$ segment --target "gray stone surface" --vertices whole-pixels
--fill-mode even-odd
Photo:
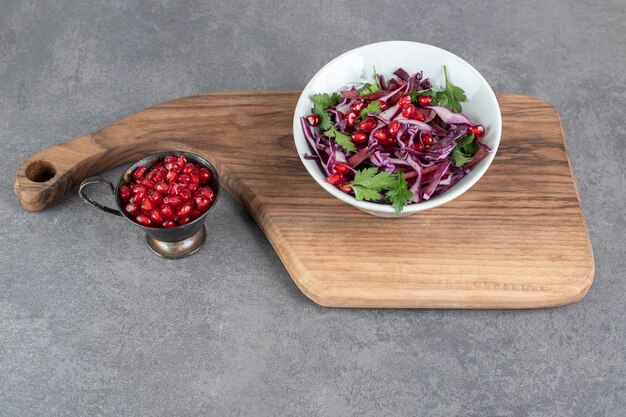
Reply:
[[[0,416],[197,416],[313,416],[626,416],[625,217],[626,2],[618,1],[394,2],[309,2],[109,1],[105,2],[0,0]],[[365,43],[402,38],[434,44],[455,52],[475,65],[497,91],[534,95],[552,101],[561,115],[596,257],[596,281],[587,296],[579,303],[559,308],[530,311],[343,310],[318,307],[299,292],[254,221],[227,195],[211,218],[212,237],[199,255],[173,263],[150,255],[139,234],[117,218],[94,211],[80,201],[75,190],[45,212],[29,213],[19,208],[12,191],[13,176],[21,160],[39,150],[99,128],[142,108],[176,97],[212,91],[301,88],[322,64],[344,51]]]

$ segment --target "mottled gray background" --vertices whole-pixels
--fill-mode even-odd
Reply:
[[[626,2],[622,1],[392,2],[362,0],[358,2],[112,1],[107,2],[0,0],[0,416],[262,416],[279,415],[302,416],[626,416],[625,226]],[[549,100],[560,111],[596,257],[596,281],[585,299],[567,307],[530,311],[347,310],[322,308],[302,296],[254,221],[227,195],[209,221],[214,234],[198,256],[175,262],[161,260],[149,253],[137,231],[115,217],[98,213],[80,201],[75,190],[43,213],[22,211],[12,193],[13,176],[22,159],[44,148],[97,129],[142,108],[176,97],[212,91],[301,88],[322,65],[342,52],[367,43],[393,39],[414,40],[438,45],[467,59],[490,81],[495,91],[533,95]]]

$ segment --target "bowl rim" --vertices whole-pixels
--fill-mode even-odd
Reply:
[[[298,109],[303,101],[311,99],[305,93],[321,76],[327,67],[346,56],[371,47],[394,44],[399,46],[408,45],[423,47],[439,51],[450,56],[464,66],[479,79],[486,88],[488,96],[497,111],[496,125],[489,128],[495,129],[495,142],[492,147],[493,151],[471,169],[476,173],[472,179],[461,187],[454,187],[430,200],[408,205],[403,210],[401,214],[403,216],[430,209],[444,204],[460,196],[472,187],[485,173],[493,161],[500,143],[502,130],[501,111],[495,93],[485,78],[469,63],[452,52],[433,45],[413,41],[399,40],[390,40],[366,44],[345,52],[330,61],[317,71],[304,88],[301,93],[295,107],[293,120],[294,142],[300,159],[310,176],[324,189],[339,200],[363,210],[385,214],[395,214],[395,210],[391,205],[366,201],[357,201],[355,197],[344,193],[332,185],[318,178],[312,170],[310,162],[314,162],[320,171],[316,161],[309,161],[304,158],[304,152],[310,152],[309,146],[301,131],[300,120]]]

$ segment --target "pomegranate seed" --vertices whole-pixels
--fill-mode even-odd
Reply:
[[[340,183],[342,179],[342,177],[340,174],[336,173],[328,176],[326,179],[328,183],[335,185]]]
[[[198,169],[196,165],[192,163],[187,163],[183,168],[183,173],[188,174],[189,174],[193,171],[198,171]]]
[[[368,118],[360,123],[358,127],[359,131],[367,133],[372,131],[376,126],[377,122],[372,119]]]
[[[203,184],[208,183],[210,180],[212,176],[212,174],[210,170],[206,168],[201,168],[199,172],[200,174],[200,183]]]
[[[189,191],[193,192],[198,189],[199,186],[200,185],[193,182],[191,182],[186,186],[187,188],[185,189],[191,190]]]
[[[147,169],[145,166],[141,166],[137,168],[132,175],[135,180],[138,180],[143,177]]]
[[[163,182],[165,178],[165,174],[160,170],[158,170],[153,172],[153,175],[151,179],[156,183],[161,182]],[[167,172],[166,169],[165,172]]]
[[[208,187],[203,187],[198,191],[200,195],[201,195],[208,199],[209,201],[213,202],[215,198],[214,193],[212,189]]]
[[[353,143],[358,144],[364,143],[368,140],[368,136],[366,133],[360,132],[353,132],[351,135],[351,139]]]
[[[157,191],[163,194],[167,194],[169,192],[170,186],[170,185],[164,182],[160,182],[156,184],[155,189]]]
[[[413,148],[415,151],[422,152],[426,149],[425,148],[423,144],[418,142],[413,145]]]
[[[188,162],[185,156],[181,155],[177,157],[177,162],[181,168],[182,167],[185,166]]]
[[[422,122],[426,120],[426,116],[421,112],[420,112],[417,108],[413,117],[415,120],[422,121]]]
[[[430,105],[432,101],[432,96],[428,95],[423,95],[418,97],[418,104],[423,107],[426,106]]]
[[[134,183],[133,185],[132,183],[130,190],[131,188],[132,193],[136,194],[139,192],[146,192],[146,188],[144,186]]]
[[[410,95],[406,94],[405,94],[401,96],[399,101],[400,107],[404,109],[406,107],[412,104],[412,100]]]
[[[153,191],[148,195],[148,199],[152,202],[155,207],[158,207],[163,204],[164,199],[163,196],[159,192]]]
[[[162,214],[165,219],[172,220],[176,215],[175,211],[174,210],[171,206],[167,205],[164,205],[161,209]]]
[[[179,225],[184,225],[190,222],[191,220],[192,219],[188,216],[189,217],[181,218],[178,222]]]
[[[194,208],[191,212],[190,217],[193,219],[200,217],[203,213],[199,210]]]
[[[424,133],[423,134],[422,132],[421,137],[422,142],[426,145],[430,144],[434,142],[434,140],[431,135]]]
[[[138,207],[134,204],[133,203],[129,203],[125,206],[124,210],[125,208],[126,213],[132,216],[136,215],[139,211]]]
[[[147,179],[142,180],[142,185],[147,189],[154,189],[155,185],[155,184],[152,180],[145,178]]]
[[[151,170],[156,171],[161,171],[165,170],[166,171],[165,167],[164,167],[163,163],[156,163],[151,169]]]
[[[383,111],[387,109],[388,108],[388,104],[387,101],[384,100],[380,100],[380,105],[379,103],[380,109],[380,111]]]
[[[351,194],[353,189],[345,184],[340,184],[338,188],[343,192],[349,194]]]
[[[170,163],[165,165],[165,166],[169,171],[173,171],[176,173],[180,173],[181,169],[181,166],[177,163]]]
[[[145,214],[149,214],[154,208],[154,204],[152,202],[149,198],[145,198],[147,199],[144,199],[141,205],[141,212]]]
[[[121,186],[119,194],[123,201],[127,201],[132,197],[132,193],[130,189],[126,186]]]
[[[190,201],[192,198],[192,193],[190,190],[186,189],[182,189],[179,194],[181,201],[186,202]]]
[[[467,132],[469,134],[474,134],[474,136],[479,138],[484,136],[485,133],[484,128],[482,125],[478,125],[476,126],[472,126],[468,127]]]
[[[136,219],[137,223],[138,223],[145,226],[151,226],[152,222],[149,217],[148,217],[144,215],[140,214],[136,216]]]
[[[193,184],[199,185],[200,183],[200,176],[198,172],[197,171],[193,171],[189,174],[188,174],[191,180],[190,183],[195,183]]]
[[[377,140],[382,141],[386,141],[388,138],[388,133],[386,129],[382,128],[383,129],[379,129],[374,132],[374,136]]]
[[[359,100],[352,104],[350,108],[351,108],[352,111],[360,113],[365,107],[365,102],[361,100]]]
[[[307,115],[307,120],[310,125],[314,127],[319,126],[320,122],[320,117],[313,113],[308,116]]]
[[[168,195],[173,196],[177,195],[180,193],[181,187],[179,184],[175,183],[174,183],[170,185],[170,188],[168,192]]]
[[[164,198],[164,204],[168,205],[174,208],[175,208],[179,207],[182,203],[182,201],[179,196],[169,196]]]
[[[177,226],[178,225],[174,222],[169,220],[167,220],[163,222],[163,228],[172,228]]]
[[[169,183],[172,183],[176,181],[178,177],[178,173],[172,170],[170,170],[167,172],[166,179]]]
[[[177,214],[179,217],[183,218],[189,216],[193,207],[190,203],[185,203],[178,209]]]
[[[394,120],[389,124],[388,129],[389,134],[393,135],[391,136],[396,136],[396,135],[400,130],[402,127],[401,123],[396,120]]]
[[[414,117],[417,111],[416,107],[412,104],[410,104],[402,108],[402,113],[403,117],[408,118],[410,119]]]
[[[207,211],[211,204],[211,202],[203,196],[199,195],[199,196],[195,197],[194,201],[197,209],[202,212]]]
[[[357,118],[357,113],[353,112],[349,112],[346,116],[346,123],[348,127],[353,127]]]
[[[164,162],[165,164],[169,164],[176,163],[177,161],[177,157],[175,156],[168,156],[164,158]]]
[[[150,214],[150,218],[153,222],[157,224],[161,224],[163,221],[163,217],[162,212],[156,209],[154,210],[152,210]]]
[[[141,203],[145,200],[146,196],[147,196],[146,191],[138,191],[129,201],[136,205],[141,205]]]
[[[383,146],[390,146],[394,144],[395,142],[393,138],[388,136],[384,139],[379,140],[379,143]]]
[[[182,174],[178,176],[178,183],[182,185],[188,184],[191,180],[191,179],[188,175],[184,174]]]
[[[348,165],[341,163],[336,163],[338,164],[334,164],[333,168],[334,172],[338,173],[342,175],[346,175],[349,171],[350,173],[350,168]]]

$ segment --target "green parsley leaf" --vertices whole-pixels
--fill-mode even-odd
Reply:
[[[377,85],[375,85],[368,83],[358,90],[360,96],[363,96],[371,94],[376,92],[380,90],[380,87]]]
[[[477,142],[476,143],[474,134],[470,134],[458,141],[457,146],[461,148],[464,153],[473,154],[477,153],[481,149]]]
[[[382,199],[382,195],[381,192],[373,189],[369,189],[363,186],[354,185],[350,187],[354,190],[357,201],[361,201],[365,200],[370,201],[374,201]]]
[[[338,131],[331,125],[330,129],[324,132],[324,135],[335,138],[335,142],[344,149],[351,152],[356,152],[356,147],[352,141],[349,135],[343,133]]]
[[[446,107],[455,112],[459,113],[462,111],[462,107],[460,103],[467,100],[464,90],[461,88],[456,86],[449,80],[446,66],[444,64],[445,86],[444,90],[436,93],[438,105]]]
[[[382,89],[382,87],[381,87],[379,77],[376,71],[375,66],[373,66],[374,78],[376,85],[380,91],[380,89]]]
[[[367,106],[361,111],[360,116],[363,121],[366,117],[367,118],[368,113],[372,113],[379,114],[380,112],[380,100],[374,100]]]
[[[400,170],[396,175],[385,171],[378,172],[378,168],[374,167],[370,167],[359,171],[356,171],[354,181],[346,185],[354,190],[357,201],[361,201],[365,200],[372,201],[381,200],[383,197],[382,191],[387,190],[385,196],[386,200],[392,203],[397,215],[401,213],[403,209],[413,198],[413,193],[408,189],[408,185]]]
[[[465,164],[471,160],[474,154],[478,152],[481,148],[476,142],[473,134],[466,136],[457,142],[455,149],[451,152],[451,157],[457,167],[459,167]]]
[[[331,95],[325,93],[319,93],[321,94],[316,94],[312,96],[312,101],[314,105],[319,105],[325,109],[329,107],[337,105],[341,100],[341,96],[335,92]]]
[[[375,166],[358,171],[356,171],[354,181],[347,185],[354,190],[357,201],[370,200],[378,200],[382,198],[381,190],[388,189],[393,185],[396,180],[394,174],[385,171],[379,172]]]
[[[331,95],[325,93],[320,93],[312,96],[313,108],[314,113],[320,117],[320,129],[323,131],[329,130],[332,126],[332,123],[326,111],[327,108],[333,106],[337,105],[341,100],[341,96],[335,92]]]
[[[451,157],[454,162],[455,166],[460,167],[465,164],[471,160],[471,156],[469,156],[465,154],[457,148],[456,148],[451,152]]]
[[[408,185],[405,179],[404,179],[402,171],[399,171],[396,176],[396,180],[395,182],[386,194],[386,199],[391,203],[395,210],[396,215],[400,215],[404,207],[413,199],[414,195],[408,188]]]

